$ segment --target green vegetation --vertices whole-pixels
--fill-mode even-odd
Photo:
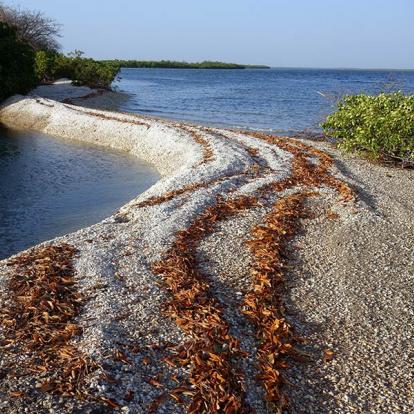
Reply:
[[[54,77],[55,58],[58,54],[54,52],[49,52],[42,50],[36,53],[35,58],[35,70],[38,81],[44,82],[53,81]]]
[[[269,69],[270,67],[262,65],[243,65],[232,63],[227,63],[212,61],[206,61],[195,63],[191,63],[179,61],[171,61],[167,60],[157,61],[149,61],[127,60],[107,60],[102,62],[106,63],[110,63],[120,66],[118,67],[133,68],[165,68],[188,69],[245,69],[249,68],[260,69]]]
[[[15,30],[4,23],[0,22],[0,101],[11,95],[18,93],[25,93],[35,86],[36,82],[36,78],[34,66],[35,59],[35,55],[32,47],[18,38]]]
[[[339,102],[337,111],[330,115],[322,126],[326,135],[339,139],[339,146],[345,150],[359,153],[374,159],[389,160],[395,160],[407,165],[414,165],[414,95],[405,95],[399,91],[394,93],[383,93],[373,96],[363,94],[351,96],[346,96]]]
[[[88,58],[83,57],[83,53],[78,51],[65,55],[58,52],[59,45],[56,39],[60,36],[60,26],[52,19],[45,17],[42,13],[10,8],[0,4],[0,101],[16,93],[26,93],[40,82],[47,83],[62,77],[71,78],[76,85],[85,85],[95,88],[109,88],[119,70],[119,65],[113,62],[101,62]]]
[[[82,57],[83,53],[77,50],[67,55],[61,53],[40,51],[36,53],[36,72],[39,80],[45,82],[64,77],[68,78],[73,80],[74,84],[79,85],[86,85],[95,88],[109,88],[119,70],[119,65],[111,62],[101,62],[88,58]]]
[[[265,66],[243,65],[228,63],[208,61],[193,63],[170,61],[109,60],[99,61],[84,57],[82,52],[77,50],[67,55],[59,53],[59,44],[57,40],[60,36],[60,24],[37,11],[23,10],[6,6],[0,3],[0,101],[16,93],[25,93],[40,83],[49,83],[61,77],[72,79],[75,85],[84,85],[94,88],[109,88],[121,67],[136,68],[180,68],[203,69],[228,69],[269,68]]]

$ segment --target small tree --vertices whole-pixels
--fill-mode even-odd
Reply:
[[[54,20],[43,15],[41,12],[16,9],[0,4],[0,21],[16,29],[17,35],[20,39],[28,43],[36,51],[44,50],[49,51],[57,51],[60,47],[57,38],[60,37],[60,32],[61,26]]]
[[[53,80],[55,75],[56,69],[56,61],[58,58],[58,54],[54,52],[42,51],[37,51],[35,59],[35,69],[37,77],[40,82],[48,82]]]

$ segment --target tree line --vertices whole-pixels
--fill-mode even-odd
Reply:
[[[205,61],[193,63],[182,61],[173,61],[169,60],[153,61],[129,60],[105,60],[101,62],[112,63],[120,67],[131,68],[165,68],[188,69],[245,69],[249,68],[262,69],[267,69],[270,67],[263,65],[245,65],[233,63],[227,63],[216,61]]]
[[[191,69],[228,69],[267,68],[267,66],[255,65],[244,65],[211,61],[206,61],[195,63],[165,60],[159,61],[123,60],[103,60],[99,61],[85,57],[81,51],[77,50],[68,54],[61,53],[59,41],[61,34],[61,25],[54,20],[37,11],[24,10],[7,6],[0,2],[0,101],[16,93],[25,94],[40,83],[49,83],[63,77],[71,79],[75,85],[85,85],[95,88],[109,88],[121,67],[130,68],[168,68]]]
[[[76,51],[66,55],[60,52],[59,40],[61,27],[58,23],[39,12],[23,10],[9,7],[0,3],[0,101],[16,93],[24,94],[40,83],[48,83],[60,78],[65,77],[73,80],[75,84],[101,88],[108,88],[111,84],[119,70],[120,66],[112,62],[102,62],[84,57],[82,52]]]

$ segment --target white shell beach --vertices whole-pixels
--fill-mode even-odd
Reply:
[[[281,295],[284,312],[281,317],[305,343],[298,345],[307,362],[287,356],[291,369],[281,369],[284,380],[278,386],[291,401],[292,413],[413,412],[414,408],[412,338],[408,326],[413,325],[413,292],[414,259],[412,250],[414,171],[393,170],[342,154],[327,143],[284,138],[274,142],[251,132],[207,127],[106,110],[92,109],[101,103],[108,108],[108,93],[95,97],[93,89],[72,87],[66,80],[54,85],[42,86],[27,96],[13,96],[0,106],[0,121],[8,126],[39,131],[56,137],[85,142],[124,151],[150,163],[161,173],[161,180],[100,223],[41,244],[46,247],[67,243],[78,251],[73,261],[75,286],[86,300],[74,322],[83,330],[72,342],[80,354],[96,363],[97,368],[86,376],[84,388],[96,399],[85,400],[45,393],[26,399],[10,399],[0,401],[2,412],[96,412],[107,399],[123,412],[148,413],[152,404],[158,401],[159,412],[172,413],[186,412],[186,404],[197,395],[198,386],[185,380],[193,377],[194,365],[165,364],[171,344],[183,346],[196,337],[194,332],[180,325],[167,309],[173,290],[164,273],[154,271],[155,266],[168,262],[182,232],[189,231],[205,212],[238,199],[252,204],[239,206],[201,229],[202,235],[191,251],[211,302],[246,355],[231,358],[235,371],[242,373],[240,397],[250,412],[271,413],[277,409],[264,399],[265,391],[259,379],[258,354],[261,338],[243,313],[244,300],[255,290],[252,269],[257,263],[246,241],[256,238],[254,228],[267,225],[277,203],[297,194],[306,194],[304,209],[309,212],[298,217],[298,229],[286,245],[287,261]],[[289,181],[297,172],[295,150],[310,166],[322,166],[323,153],[333,157],[324,181]],[[29,395],[42,385],[34,374],[7,382],[8,392],[19,390]],[[5,307],[10,301],[7,284],[15,269],[5,260],[1,262],[0,297]],[[26,356],[10,354],[2,358],[0,370],[24,363]],[[340,182],[355,193],[355,199],[342,201]],[[189,394],[175,394],[177,377]],[[178,404],[171,394],[182,397],[184,404]],[[332,351],[333,357],[326,358],[326,350]],[[276,190],[275,183],[285,183]],[[90,99],[78,99],[89,94]],[[47,372],[40,382],[47,380]]]

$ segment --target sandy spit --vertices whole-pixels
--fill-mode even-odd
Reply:
[[[59,91],[50,88],[27,97],[15,96],[0,107],[0,121],[12,127],[32,129],[59,137],[91,143],[128,152],[151,163],[163,176],[158,183],[100,223],[45,243],[52,244],[69,243],[78,250],[75,265],[77,286],[88,300],[77,320],[84,332],[75,340],[78,349],[104,367],[115,381],[103,381],[99,370],[89,376],[87,386],[93,396],[111,398],[122,412],[145,413],[162,391],[151,379],[158,379],[171,389],[172,373],[180,377],[188,374],[185,367],[171,373],[162,361],[163,355],[159,348],[168,343],[181,344],[189,339],[172,319],[163,316],[162,309],[169,296],[150,266],[162,258],[171,246],[178,231],[187,229],[203,210],[215,203],[218,194],[228,200],[241,195],[253,195],[266,183],[286,179],[292,172],[292,153],[244,133],[210,128],[98,109],[115,107],[124,98],[110,93],[82,101],[66,83]],[[301,349],[307,355],[306,362],[291,361],[292,368],[285,373],[290,385],[286,389],[293,413],[411,413],[414,409],[413,379],[414,269],[413,246],[413,205],[414,183],[412,171],[392,170],[341,154],[326,144],[306,142],[332,154],[336,162],[330,173],[353,186],[357,194],[357,202],[349,204],[339,203],[337,195],[331,188],[319,188],[320,196],[308,202],[314,216],[301,220],[301,231],[292,244],[290,269],[286,278],[285,295],[287,317],[296,332],[306,340]],[[249,356],[240,366],[246,375],[247,401],[251,410],[260,413],[273,413],[275,408],[263,401],[263,391],[255,378],[258,372],[254,361],[257,344],[253,329],[240,313],[241,298],[250,285],[250,252],[245,243],[253,227],[263,222],[273,202],[292,191],[272,194],[258,205],[219,223],[198,247],[198,256],[215,298],[223,307],[223,316]],[[3,357],[0,361],[0,408],[3,413],[30,412],[42,413],[109,412],[113,409],[93,401],[84,401],[37,391],[42,378],[35,374],[13,378],[6,374],[10,364],[24,363],[25,355]],[[12,273],[6,261],[1,261],[0,300],[6,304],[8,299],[7,281]],[[166,398],[156,412],[171,413],[186,412],[186,407]],[[118,348],[127,353],[129,364],[114,360],[112,356]],[[9,397],[16,390],[25,393],[23,398]],[[323,359],[328,349],[333,351],[333,358]],[[141,351],[135,353],[127,351],[132,345]],[[58,101],[71,97],[71,104]]]

